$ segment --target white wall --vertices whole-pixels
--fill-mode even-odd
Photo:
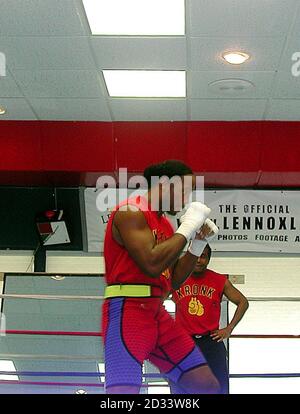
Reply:
[[[264,257],[252,255],[233,257],[220,257],[214,255],[209,266],[214,270],[221,273],[238,274],[245,274],[245,285],[237,285],[240,290],[248,297],[264,297],[268,296],[285,297],[291,297],[295,296],[300,297],[300,257],[290,256],[268,256]]]
[[[87,273],[104,274],[104,259],[99,255],[83,253],[61,252],[48,252],[47,256],[46,271],[49,273],[74,273],[80,274]]]
[[[0,250],[0,273],[9,272],[27,272],[25,271],[32,272],[33,270],[33,251],[22,251]]]
[[[245,274],[245,284],[235,286],[248,297],[269,299],[269,301],[250,301],[250,306],[244,318],[236,328],[232,334],[275,335],[300,335],[300,258],[295,255],[270,256],[259,254],[241,254],[216,256],[211,260],[211,268],[222,273],[237,274]],[[275,374],[300,373],[300,339],[245,339],[232,338],[229,342],[230,374]],[[230,393],[299,393],[300,376],[296,378],[235,378],[230,380]],[[235,308],[232,304],[229,308],[229,316],[232,317]],[[298,301],[283,301],[284,298],[298,298]],[[270,297],[277,299],[270,302]]]

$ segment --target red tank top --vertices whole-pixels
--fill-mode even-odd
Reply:
[[[180,288],[172,293],[172,297],[176,305],[176,319],[185,329],[190,335],[204,335],[219,328],[219,324],[221,308],[221,302],[225,283],[227,279],[226,275],[219,274],[213,271],[207,269],[200,278],[193,274],[188,278]]]
[[[115,213],[124,204],[136,205],[143,213],[148,225],[152,232],[157,244],[171,237],[174,233],[173,227],[167,218],[158,215],[157,212],[150,211],[148,207],[148,202],[146,198],[139,196],[134,198],[130,198],[120,204],[115,208],[108,221],[104,242],[105,271],[106,270],[105,278],[108,285],[117,284],[143,284],[161,287],[163,297],[171,290],[171,273],[168,268],[161,274],[159,278],[152,278],[144,274],[129,254],[125,247],[121,246],[114,240],[112,232],[112,226]]]

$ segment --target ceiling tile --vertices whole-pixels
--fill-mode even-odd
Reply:
[[[192,36],[270,36],[284,36],[289,28],[296,10],[297,0],[283,0],[285,1],[276,0],[271,2],[268,0],[244,0],[240,1],[234,0],[189,0],[190,6],[190,32]]]
[[[266,99],[271,96],[275,99],[269,102],[267,115],[276,119],[298,120],[298,102],[292,99],[300,99],[300,78],[291,77],[292,54],[299,51],[300,19],[300,3],[296,0],[191,0],[187,0],[187,36],[138,37],[120,36],[91,36],[82,0],[0,0],[0,52],[5,53],[8,75],[0,78],[0,105],[8,105],[8,112],[1,119],[36,119],[35,111],[40,119],[101,121],[110,120],[162,121],[191,119],[196,120],[233,120],[264,119]],[[187,70],[188,78],[188,100],[140,99],[109,99],[100,69],[128,69]],[[209,83],[226,78],[239,78],[255,83],[255,88],[233,96],[214,91],[208,87]],[[223,51],[237,49],[251,53],[251,60],[240,66],[229,65],[221,57]]]
[[[297,10],[295,10],[293,21],[293,22],[289,36],[300,39],[299,38],[300,34],[300,4],[298,0],[297,3]],[[285,3],[286,2],[282,3],[285,4]]]
[[[200,71],[198,72],[188,72],[188,96],[192,98],[204,99],[205,98],[228,99],[267,98],[269,97],[273,78],[275,72],[261,72],[257,71],[245,72],[247,71],[239,72],[226,72]],[[249,81],[253,83],[255,87],[248,90],[232,93],[234,92],[223,92],[212,89],[209,85],[213,82],[224,79],[239,79]]]
[[[113,116],[115,121],[131,120],[132,121],[146,121],[151,120],[155,121],[186,120],[186,99],[180,99],[176,100],[170,99],[159,100],[151,99],[147,100],[143,99],[110,99],[110,106],[112,109]]]
[[[18,70],[13,72],[15,78],[24,94],[28,97],[36,97],[87,98],[99,98],[103,97],[102,90],[101,90],[99,73],[96,71],[74,70],[45,70],[41,71],[37,70],[33,71],[20,71]]]
[[[272,71],[277,69],[280,58],[284,45],[285,37],[269,38],[265,37],[258,40],[251,38],[227,38],[223,37],[217,38],[199,38],[193,37],[191,40],[191,69],[194,71],[204,70],[225,71],[235,71],[235,72],[256,70],[263,71]],[[237,50],[251,54],[250,59],[243,64],[235,66],[227,63],[222,57],[223,52]]]
[[[102,69],[182,69],[186,69],[186,41],[185,37],[168,37],[160,38],[156,37],[152,38],[148,37],[137,38],[125,37],[93,37],[90,41],[95,52],[96,60],[98,67]]]
[[[52,98],[53,99],[32,98],[29,99],[32,106],[35,110],[40,120],[75,120],[79,121],[83,120],[90,121],[112,121],[106,103],[104,99],[68,99],[62,98],[58,99]]]
[[[264,112],[266,104],[266,100],[253,99],[249,100],[240,100],[236,99],[234,100],[226,99],[228,100],[208,99],[190,99],[191,111],[191,120],[223,120],[227,121],[246,120],[259,120],[263,119]]]
[[[300,121],[300,99],[275,99],[270,101],[266,115],[266,119],[271,120],[291,120]]]
[[[279,71],[276,75],[274,83],[273,94],[272,93],[273,98],[300,98],[300,76],[296,77],[292,75],[291,71]]]
[[[6,113],[0,116],[0,120],[37,120],[36,116],[25,99],[23,98],[0,98],[0,106],[6,107]]]
[[[6,76],[0,76],[0,97],[23,97],[23,95],[18,86],[14,80],[11,74],[7,71],[6,72]]]
[[[6,56],[7,65],[9,69],[26,69],[30,70],[45,69],[95,69],[95,65],[90,51],[87,37],[2,37],[0,40],[0,49]]]
[[[1,0],[0,27],[0,35],[12,36],[45,35],[51,35],[55,36],[62,35],[81,35],[85,33],[82,25],[80,16],[74,0],[15,0]]]
[[[283,53],[281,59],[279,68],[281,71],[285,71],[291,74],[292,72],[292,67],[295,63],[297,66],[298,72],[299,70],[299,63],[298,66],[296,61],[292,59],[293,54],[298,52],[299,54],[300,52],[300,46],[299,42],[300,30],[300,21],[299,23],[299,32],[297,35],[289,36]],[[299,60],[299,57],[296,59]]]

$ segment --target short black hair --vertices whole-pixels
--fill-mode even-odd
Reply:
[[[208,257],[210,261],[212,251],[210,245],[208,244],[206,244],[205,249],[209,250],[208,251]]]
[[[159,177],[166,176],[169,178],[176,176],[181,176],[194,174],[193,173],[192,169],[187,165],[181,161],[177,160],[167,160],[161,163],[155,164],[149,166],[145,169],[143,174],[147,181],[149,187],[151,187],[151,177]]]

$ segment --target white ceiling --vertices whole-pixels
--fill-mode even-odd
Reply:
[[[292,77],[292,53],[300,51],[300,0],[186,0],[186,37],[129,37],[91,36],[83,5],[81,0],[0,0],[0,52],[5,53],[7,65],[7,76],[0,78],[0,106],[7,107],[7,113],[0,119],[39,120],[93,120],[97,121],[144,120],[300,120],[300,77]],[[107,94],[101,69],[144,69],[187,70],[187,99],[128,99],[110,98]],[[208,85],[215,80],[237,78],[251,81],[256,87],[230,95],[212,90]],[[223,50],[241,49],[251,54],[251,59],[241,66],[235,67],[224,62],[220,57]]]

